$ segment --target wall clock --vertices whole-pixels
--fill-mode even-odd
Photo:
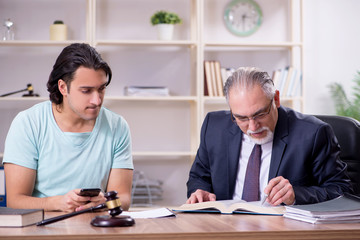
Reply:
[[[262,21],[262,12],[260,7],[255,1],[251,0],[233,0],[225,7],[224,16],[225,24],[228,30],[234,34],[240,36],[248,36],[256,32],[261,25]]]

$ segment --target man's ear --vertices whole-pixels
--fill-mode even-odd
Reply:
[[[63,96],[67,95],[67,84],[61,79],[59,79],[58,82],[58,88],[60,92]]]

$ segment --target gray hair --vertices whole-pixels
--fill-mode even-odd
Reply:
[[[224,92],[227,103],[229,100],[229,91],[233,88],[248,89],[252,89],[255,85],[259,85],[263,90],[266,96],[270,99],[274,97],[276,90],[273,82],[268,73],[258,68],[252,67],[240,67],[228,78],[225,84],[224,88]]]

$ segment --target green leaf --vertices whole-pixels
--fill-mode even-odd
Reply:
[[[182,23],[182,21],[178,15],[174,13],[169,12],[162,10],[158,11],[156,13],[152,15],[151,20],[152,25],[163,24],[175,24]]]
[[[333,83],[329,85],[330,91],[332,96],[335,103],[336,114],[342,116],[346,116],[354,118],[358,120],[360,120],[360,71],[357,71],[357,73],[354,78],[353,80],[355,84],[355,88],[354,86],[353,91],[352,101],[348,98],[341,84],[337,83]]]

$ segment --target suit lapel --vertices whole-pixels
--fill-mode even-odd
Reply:
[[[238,169],[239,160],[241,145],[242,133],[239,127],[235,124],[233,124],[233,126],[229,129],[228,136],[228,168],[228,179],[227,183],[230,184],[227,186],[229,190],[229,197],[232,198],[235,187],[236,179],[237,179]]]
[[[269,174],[269,180],[277,176],[279,169],[287,144],[288,128],[287,112],[281,107],[279,108],[278,109],[278,121],[275,129],[274,136],[272,151],[270,167]]]

